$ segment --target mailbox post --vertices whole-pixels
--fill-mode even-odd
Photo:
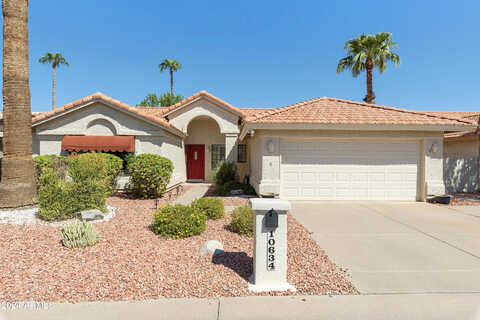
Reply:
[[[295,291],[294,287],[287,283],[287,213],[291,207],[289,202],[284,200],[268,198],[254,198],[250,200],[250,204],[254,213],[254,242],[253,273],[250,279],[249,290],[257,292],[268,291],[285,291],[290,290]]]

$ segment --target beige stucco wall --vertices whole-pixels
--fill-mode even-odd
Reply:
[[[141,154],[148,153],[160,155],[172,161],[174,167],[169,186],[171,186],[186,181],[186,169],[185,160],[184,145],[182,140],[174,137],[164,136],[163,137],[157,136],[136,136],[136,154]]]
[[[353,131],[317,130],[255,130],[254,137],[250,139],[250,175],[252,184],[260,195],[280,194],[280,173],[281,159],[279,147],[281,137],[296,137],[304,139],[345,139],[349,140],[356,139],[360,140],[383,141],[390,139],[400,141],[415,141],[419,143],[420,149],[419,155],[418,186],[417,188],[419,200],[424,200],[425,194],[441,194],[445,192],[443,180],[443,132],[387,131]],[[437,145],[437,152],[431,152],[432,143]],[[270,141],[273,149],[271,152],[267,150],[267,146]]]
[[[250,183],[255,189],[258,195],[260,193],[260,189],[259,189],[261,181],[262,171],[262,151],[261,138],[259,134],[254,134],[254,136],[248,139],[248,146],[249,150],[248,155],[249,167]]]
[[[478,157],[479,153],[479,144],[478,135],[473,137],[469,137],[461,139],[451,140],[445,140],[444,145],[444,157],[463,158],[467,158]]]
[[[169,115],[168,117],[173,125],[184,132],[187,132],[190,121],[201,116],[206,116],[216,121],[221,133],[239,133],[238,122],[239,116],[227,110],[223,107],[211,101],[207,98],[204,97],[193,102]]]
[[[161,127],[148,123],[141,118],[126,112],[121,109],[109,106],[101,102],[96,102],[92,104],[71,112],[63,116],[49,121],[34,127],[37,135],[83,135],[87,134],[92,135],[104,132],[102,128],[94,125],[100,120],[112,124],[117,135],[162,135],[165,131]]]
[[[203,117],[192,120],[188,127],[188,135],[185,139],[185,145],[192,144],[205,144],[205,177],[206,181],[213,181],[214,171],[211,165],[211,144],[225,144],[225,139],[224,135],[220,133],[220,129],[215,120],[206,117]]]
[[[479,188],[479,136],[469,136],[466,137],[446,139],[444,142],[444,180],[447,192],[451,193],[464,192],[476,192]]]

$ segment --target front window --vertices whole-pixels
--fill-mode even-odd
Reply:
[[[213,171],[217,166],[217,165],[223,161],[225,161],[225,145],[223,144],[212,144],[211,149],[211,167]]]
[[[238,157],[237,162],[240,163],[246,163],[247,161],[247,145],[245,144],[239,144],[238,147]]]

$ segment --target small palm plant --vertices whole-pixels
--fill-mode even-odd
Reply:
[[[56,68],[62,65],[69,66],[69,64],[63,56],[59,53],[55,53],[55,54],[47,52],[44,56],[39,59],[39,62],[43,64],[52,64],[53,74],[52,96],[52,109],[55,109],[55,103],[56,81]]]
[[[174,72],[178,71],[181,67],[181,63],[175,60],[167,59],[165,59],[159,64],[160,72],[162,72],[168,69],[170,73],[171,94],[173,96],[174,96],[173,85],[173,72]]]
[[[382,74],[386,69],[387,62],[393,62],[396,67],[400,64],[400,57],[392,51],[397,49],[397,43],[393,42],[391,33],[382,32],[374,35],[369,34],[367,35],[363,34],[356,38],[347,41],[344,47],[348,55],[340,60],[337,67],[337,73],[347,70],[351,70],[353,77],[358,76],[362,71],[366,70],[367,93],[364,99],[365,103],[375,103],[375,96],[372,83],[373,70],[376,66]]]

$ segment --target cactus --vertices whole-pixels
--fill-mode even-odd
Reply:
[[[75,222],[67,225],[63,228],[62,233],[62,239],[63,245],[69,248],[79,248],[93,245],[98,241],[99,237],[99,233],[90,222]]]

